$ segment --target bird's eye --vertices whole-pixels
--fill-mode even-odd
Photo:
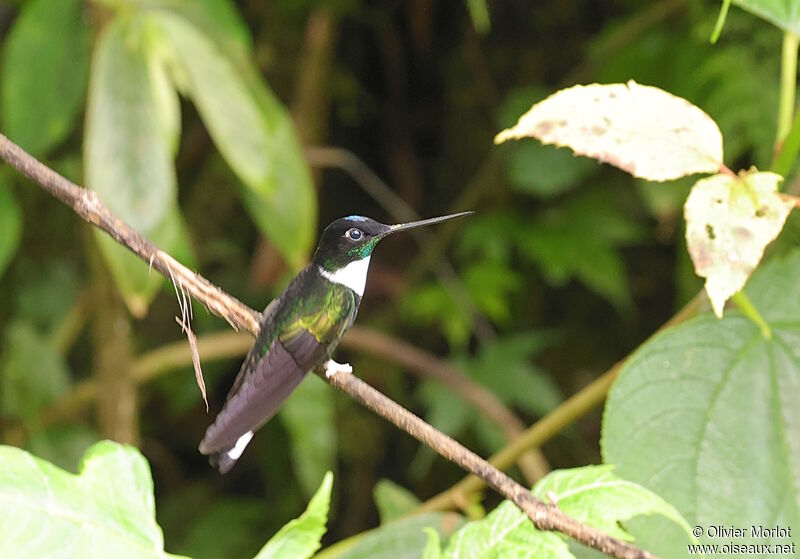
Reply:
[[[363,235],[362,231],[356,228],[350,228],[346,233],[347,238],[354,241],[357,241],[361,239]]]

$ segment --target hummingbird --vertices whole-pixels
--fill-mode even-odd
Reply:
[[[464,216],[473,212],[463,212],[402,224],[387,225],[364,216],[350,216],[335,220],[324,230],[310,263],[294,277],[280,296],[272,301],[263,312],[259,335],[245,359],[221,410],[207,430],[199,446],[200,451],[221,474],[227,473],[236,464],[256,431],[272,417],[310,370],[323,366],[326,376],[352,372],[351,365],[337,363],[331,356],[338,343],[354,321],[364,292],[371,255],[378,242],[391,234]]]

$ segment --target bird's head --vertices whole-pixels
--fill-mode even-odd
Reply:
[[[401,224],[387,225],[363,216],[350,216],[337,219],[327,226],[322,235],[312,261],[326,271],[333,272],[351,263],[370,257],[375,247],[380,240],[391,234],[409,229],[438,223],[470,214],[473,212],[463,212],[454,214]]]

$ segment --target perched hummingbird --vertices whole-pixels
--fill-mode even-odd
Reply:
[[[200,443],[199,449],[222,474],[228,472],[240,457],[257,429],[269,420],[309,371],[323,363],[327,376],[352,372],[350,365],[337,363],[331,359],[331,354],[355,319],[364,290],[371,254],[379,241],[389,235],[400,231],[441,222],[473,213],[464,212],[403,224],[385,225],[367,217],[351,216],[338,219],[325,228],[310,264],[293,279],[283,293],[265,308],[257,340],[244,361],[222,409]]]

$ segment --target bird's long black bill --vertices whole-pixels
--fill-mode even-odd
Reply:
[[[437,217],[401,224],[391,225],[391,229],[387,234],[392,234],[401,231],[424,226],[435,224],[466,216],[474,213],[472,210],[463,212]]]

